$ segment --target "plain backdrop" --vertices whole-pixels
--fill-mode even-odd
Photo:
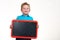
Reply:
[[[60,40],[60,0],[0,0],[0,40],[15,40],[15,38],[11,38],[11,32],[10,25],[12,20],[15,19],[16,19],[17,16],[22,14],[20,9],[22,9],[20,7],[23,2],[28,2],[30,4],[31,8],[31,10],[29,14],[31,15],[29,16],[31,16],[35,19],[33,20],[37,20],[39,25],[38,34],[38,35],[37,39],[31,39],[34,40]]]

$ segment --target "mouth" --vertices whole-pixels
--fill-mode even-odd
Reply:
[[[25,12],[27,12],[26,10]]]

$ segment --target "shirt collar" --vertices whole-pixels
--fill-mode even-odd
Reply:
[[[26,15],[22,14],[22,16],[26,16],[29,17],[29,15]]]

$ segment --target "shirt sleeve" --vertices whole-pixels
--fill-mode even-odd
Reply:
[[[32,20],[33,20],[32,16],[31,19]]]
[[[19,18],[19,16],[17,16],[16,20],[20,19]]]

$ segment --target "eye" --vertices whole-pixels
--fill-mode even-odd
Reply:
[[[24,7],[23,9],[25,9]]]
[[[27,9],[29,9],[28,7]]]

